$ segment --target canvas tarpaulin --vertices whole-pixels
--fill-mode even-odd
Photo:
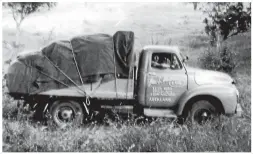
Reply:
[[[132,52],[134,44],[134,34],[133,32],[123,31],[117,31],[113,36],[114,46],[115,54],[117,62],[120,67],[117,67],[117,72],[126,77],[128,77],[129,73],[130,66],[133,60],[133,55],[134,53]]]
[[[15,93],[34,94],[52,89],[62,88],[68,86],[73,86],[73,81],[78,85],[82,84],[80,78],[78,70],[84,83],[97,81],[101,77],[108,79],[109,78],[114,79],[114,73],[121,74],[121,76],[128,76],[129,67],[125,60],[126,59],[130,60],[129,56],[133,46],[130,42],[133,42],[133,32],[117,32],[113,37],[107,34],[99,34],[78,36],[73,38],[69,41],[60,41],[54,42],[44,48],[40,51],[28,54],[25,54],[17,57],[17,61],[10,66],[7,75],[7,86],[10,93]],[[114,37],[115,36],[121,36],[119,37]]]

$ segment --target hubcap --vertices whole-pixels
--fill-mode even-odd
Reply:
[[[203,124],[210,120],[211,120],[211,118],[212,112],[209,110],[205,109],[201,109],[197,111],[196,111],[194,115],[194,120],[200,124]]]
[[[57,110],[57,114],[56,114],[58,119],[62,122],[69,122],[73,121],[73,120],[75,116],[73,109],[69,107],[65,106],[62,107],[61,107]]]

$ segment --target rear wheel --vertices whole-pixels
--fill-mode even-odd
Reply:
[[[49,112],[51,116],[50,121],[50,123],[55,125],[61,128],[71,127],[75,126],[79,126],[83,123],[84,113],[82,108],[80,104],[74,101],[55,101],[50,108]]]
[[[196,102],[192,105],[190,112],[189,110],[188,118],[187,118],[189,122],[193,124],[194,123],[198,123],[196,124],[203,125],[207,123],[207,122],[211,122],[217,118],[218,117],[218,113],[216,109],[209,101],[205,100],[201,100]]]

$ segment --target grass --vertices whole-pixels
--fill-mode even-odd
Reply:
[[[198,127],[188,128],[188,127],[169,122],[165,119],[159,119],[150,123],[142,125],[112,123],[108,126],[102,125],[95,125],[83,126],[80,128],[72,128],[65,130],[50,130],[45,126],[38,124],[33,124],[27,121],[10,121],[5,119],[3,122],[3,151],[8,151],[17,152],[21,151],[26,152],[63,152],[61,151],[76,152],[81,151],[85,152],[89,151],[90,152],[141,152],[192,152],[215,151],[225,152],[230,151],[250,151],[251,140],[249,139],[250,129],[244,129],[251,126],[249,122],[241,119],[222,117],[222,124],[215,126],[211,125],[207,125],[203,127]]]
[[[251,152],[251,56],[251,36],[249,32],[232,37],[228,42],[231,50],[237,53],[236,60],[238,64],[232,76],[236,79],[238,88],[240,92],[240,102],[244,111],[242,118],[220,116],[220,121],[213,124],[208,124],[203,127],[195,126],[191,128],[184,125],[180,125],[167,119],[161,118],[142,124],[137,124],[131,119],[114,121],[110,119],[105,119],[105,124],[96,124],[91,123],[77,128],[70,128],[66,130],[54,129],[33,120],[30,113],[24,109],[17,108],[18,102],[9,97],[6,93],[5,81],[3,78],[3,100],[2,104],[3,110],[2,133],[3,152],[10,152],[99,152],[182,152],[202,152],[206,151],[219,152]],[[117,29],[130,29],[134,31],[138,40],[134,43],[142,45],[137,47],[139,50],[143,45],[150,44],[158,44],[179,45],[183,52],[189,56],[188,64],[197,67],[201,67],[198,62],[198,58],[203,54],[208,45],[208,37],[199,31],[191,33],[194,29],[198,29],[201,22],[197,17],[196,13],[191,13],[185,12],[189,18],[184,22],[185,15],[179,14],[176,9],[171,12],[180,19],[180,26],[176,27],[176,23],[168,21],[177,21],[173,19],[166,20],[160,12],[154,10],[165,10],[167,6],[154,6],[150,5],[143,8],[139,6],[131,9],[138,10],[136,14],[129,13],[129,20],[123,22]],[[30,50],[37,49],[42,46],[55,39],[63,38],[54,31],[56,29],[49,29],[47,33],[39,32],[31,32],[23,31],[21,38],[24,48]],[[12,41],[15,36],[13,30],[7,29],[3,29],[3,39],[6,44],[6,48],[4,48],[3,61],[9,60],[11,50],[8,47],[12,45]],[[160,26],[150,22],[153,18],[162,20],[157,20]],[[4,63],[3,75],[8,67],[9,63]],[[147,28],[161,30],[162,32],[147,31]],[[163,14],[166,18],[171,15],[169,11]],[[170,29],[164,30],[164,27],[173,27]],[[111,32],[112,30],[107,31],[105,23],[105,32]],[[135,23],[136,27],[131,27],[132,23]]]

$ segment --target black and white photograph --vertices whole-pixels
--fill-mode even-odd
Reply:
[[[2,47],[2,152],[213,152],[251,152],[251,2],[193,2],[149,1],[90,2],[77,1],[23,1],[1,1]]]

